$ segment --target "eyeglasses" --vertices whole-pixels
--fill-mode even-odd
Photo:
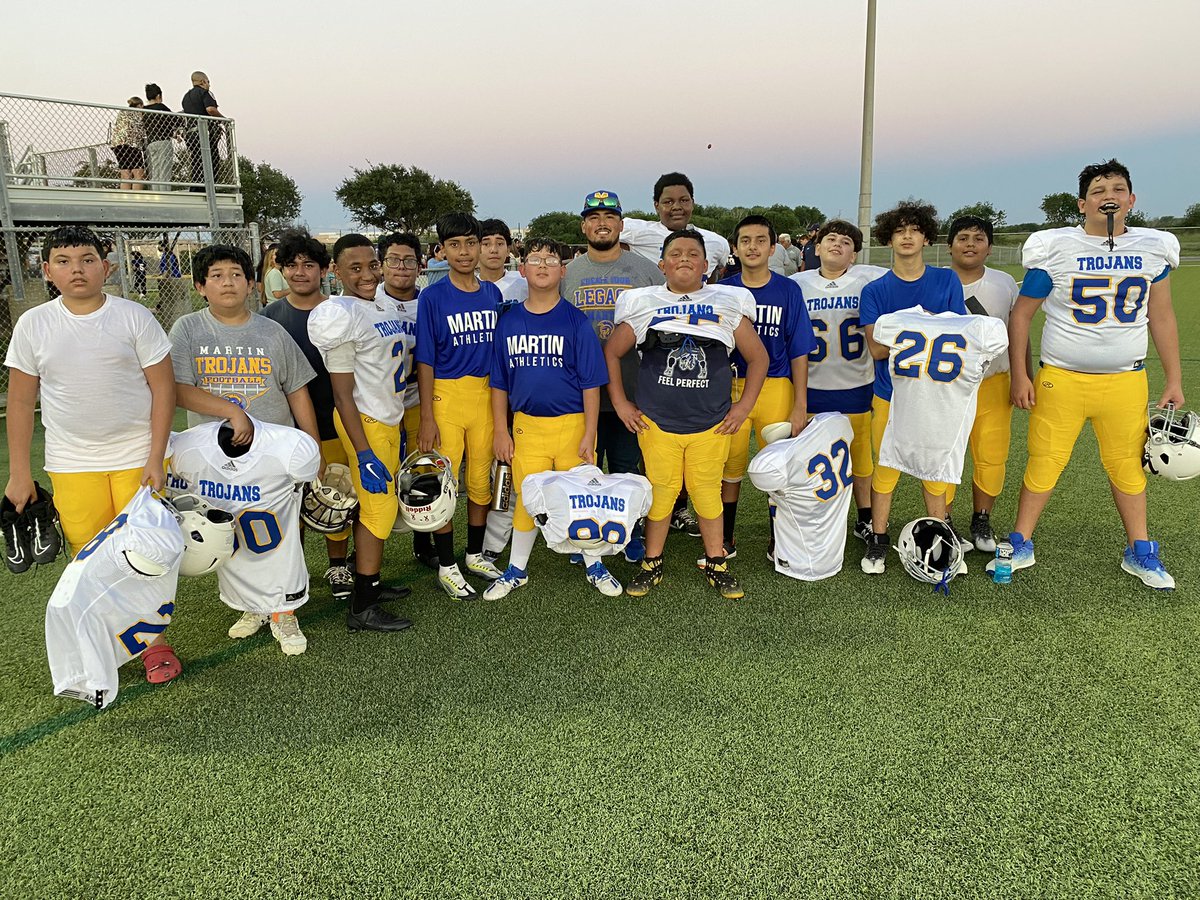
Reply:
[[[385,257],[382,264],[389,269],[402,269],[415,270],[419,268],[419,261],[414,257],[396,258],[398,257]]]
[[[597,209],[601,208],[608,209],[619,209],[619,203],[616,197],[598,197],[590,196],[585,199],[585,208],[592,209]]]
[[[561,259],[554,256],[528,256],[525,261],[526,266],[540,267],[544,265],[549,268],[555,268],[561,266]]]

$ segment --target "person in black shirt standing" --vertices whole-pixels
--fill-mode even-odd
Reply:
[[[145,96],[148,103],[144,110],[156,111],[156,115],[144,115],[143,119],[148,145],[148,164],[150,189],[156,191],[170,191],[173,178],[174,151],[173,144],[174,133],[179,129],[179,121],[176,117],[164,114],[170,112],[170,108],[162,102],[162,90],[156,83],[150,83],[145,86]]]
[[[184,95],[181,106],[184,113],[217,118],[223,117],[209,88],[210,84],[207,74],[197,71],[191,74],[192,88]],[[204,175],[198,123],[190,122],[187,132],[187,142],[191,160],[191,181],[198,184],[189,189],[194,192],[204,192]],[[222,129],[220,123],[212,122],[208,124],[208,137],[211,153],[214,176],[216,177],[220,161],[219,144]]]

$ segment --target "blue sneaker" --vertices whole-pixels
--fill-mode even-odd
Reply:
[[[630,539],[625,548],[624,553],[624,557],[627,562],[633,564],[639,564],[645,556],[645,545],[643,540],[639,537],[635,537]]]
[[[597,561],[586,570],[587,580],[603,594],[610,597],[620,596],[623,592],[623,588],[619,582],[607,569],[602,562]]]
[[[485,600],[497,600],[505,597],[515,589],[526,585],[529,580],[527,572],[510,564],[500,577],[485,589],[483,596]]]
[[[579,553],[571,553],[568,558],[570,564],[575,565],[582,565],[584,561],[583,555]]]
[[[1012,572],[1031,567],[1035,564],[1033,538],[1026,539],[1021,533],[1013,531],[1009,536],[1009,540],[1013,547],[1013,555],[1011,563]],[[995,566],[994,558],[986,564],[985,569],[988,574],[993,574]]]
[[[1157,590],[1171,590],[1175,588],[1175,580],[1165,569],[1158,557],[1159,545],[1157,541],[1147,541],[1137,540],[1132,547],[1126,547],[1121,564],[1122,569],[1140,579],[1146,585]]]

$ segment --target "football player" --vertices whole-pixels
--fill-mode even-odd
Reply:
[[[740,488],[749,460],[749,445],[752,428],[761,437],[764,426],[777,422],[791,421],[793,436],[798,435],[807,423],[807,393],[808,355],[817,346],[800,287],[788,278],[769,270],[768,264],[776,245],[774,225],[762,215],[750,215],[742,219],[734,229],[733,240],[741,266],[740,273],[720,283],[750,290],[756,304],[755,329],[767,351],[769,360],[768,374],[757,400],[748,417],[731,437],[730,449],[722,476],[723,536],[726,559],[736,557],[734,533]],[[746,379],[746,361],[736,349],[731,355],[736,371],[733,384],[733,397],[740,397]],[[705,565],[702,557],[697,565]]]
[[[1120,567],[1154,589],[1171,589],[1176,585],[1159,558],[1159,542],[1149,539],[1142,456],[1148,419],[1147,332],[1153,337],[1166,380],[1156,406],[1181,408],[1184,402],[1177,324],[1172,304],[1170,272],[1179,262],[1180,249],[1178,239],[1168,232],[1127,226],[1126,219],[1136,201],[1129,170],[1115,159],[1084,167],[1078,179],[1078,205],[1083,225],[1036,232],[1025,243],[1022,254],[1027,271],[1009,321],[1010,343],[1015,347],[1025,346],[1034,314],[1041,305],[1046,315],[1041,344],[1041,369],[1029,372],[1020,352],[1010,356],[1013,404],[1030,412],[1028,456],[1015,526],[1011,536],[1014,571],[1034,565],[1033,532],[1086,420],[1097,435],[1101,459],[1128,539]]]
[[[510,258],[512,241],[511,232],[506,223],[499,219],[491,218],[480,222],[481,234],[478,276],[480,280],[495,284],[501,292],[505,304],[514,304],[522,302],[528,295],[528,287],[525,279],[519,271],[512,271],[507,268]]]
[[[375,296],[382,268],[371,240],[358,233],[340,236],[332,251],[333,270],[347,294],[330,298],[310,312],[308,327],[311,342],[320,350],[331,378],[335,404],[334,425],[348,457],[356,460],[350,467],[361,509],[354,526],[355,552],[354,594],[346,617],[349,630],[393,632],[407,629],[412,623],[383,609],[377,604],[409,595],[408,587],[382,587],[380,579],[384,541],[390,534],[398,512],[393,475],[399,467],[400,427],[405,412],[406,368],[415,338],[413,322],[405,316],[397,300]]]
[[[605,347],[612,406],[630,431],[638,434],[654,498],[646,526],[646,556],[626,591],[632,596],[644,596],[663,579],[663,551],[675,502],[685,480],[696,505],[706,556],[705,577],[727,599],[744,595],[725,558],[720,480],[731,439],[754,407],[769,367],[767,352],[754,328],[755,302],[747,289],[725,285],[705,285],[706,257],[703,237],[694,229],[673,232],[665,241],[661,263],[667,284],[625,291],[617,301],[615,331]],[[619,360],[636,345],[641,353],[636,406],[626,398]],[[744,389],[738,402],[731,401],[732,375],[728,354],[736,348],[747,362]]]

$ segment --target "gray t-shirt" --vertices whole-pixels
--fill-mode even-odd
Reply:
[[[315,372],[294,340],[279,323],[260,315],[252,315],[247,323],[237,326],[222,325],[207,308],[181,317],[171,329],[172,361],[176,383],[193,385],[236,403],[260,421],[289,426],[295,425],[286,396],[315,378]],[[189,427],[216,419],[188,411]]]
[[[623,251],[617,260],[605,263],[595,263],[585,254],[574,259],[567,265],[561,289],[563,296],[587,315],[602,343],[606,342],[614,330],[614,312],[617,298],[624,290],[664,284],[665,278],[657,265],[639,254],[631,251]],[[621,370],[626,396],[633,401],[638,377],[639,357],[635,347],[622,360]],[[601,411],[613,411],[607,390],[601,390]]]

